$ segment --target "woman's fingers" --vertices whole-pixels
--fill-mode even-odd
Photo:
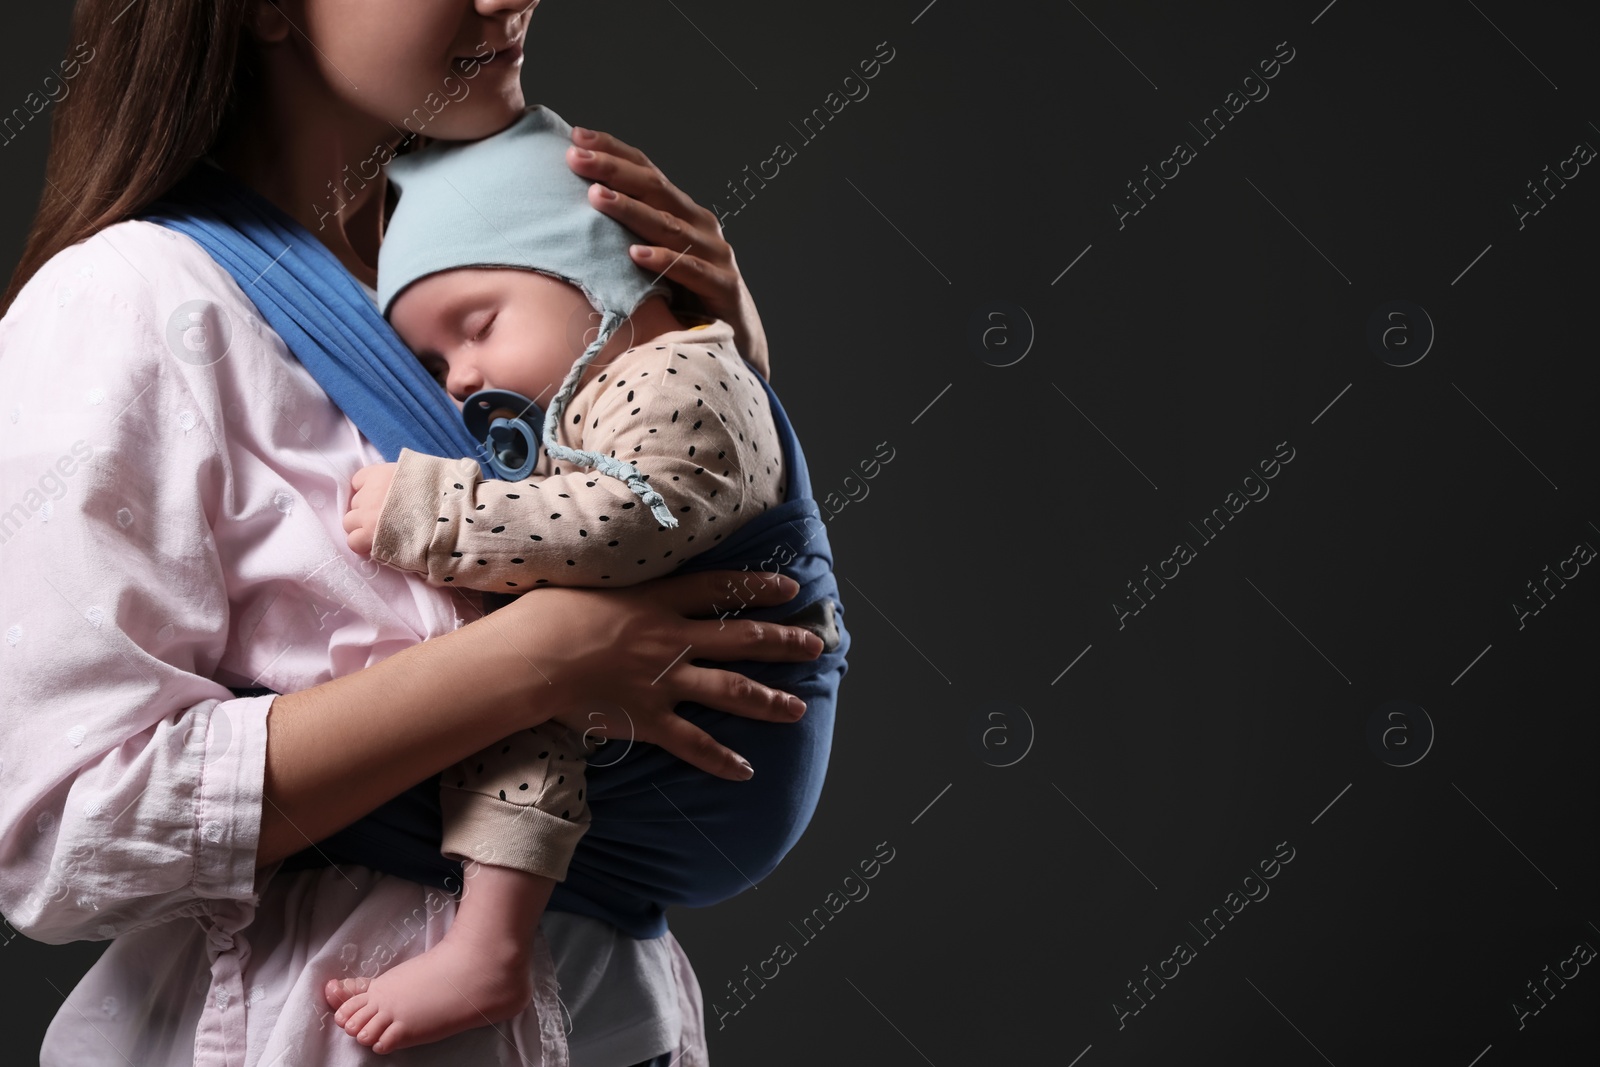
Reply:
[[[738,672],[688,664],[675,667],[663,680],[664,684],[670,680],[672,687],[669,691],[680,701],[689,700],[726,713],[746,718],[777,723],[791,723],[802,717],[806,711],[804,702],[791,694],[766,686]]]
[[[695,767],[718,777],[730,780],[746,780],[753,776],[753,768],[744,758],[717,742],[707,733],[681,717],[670,714],[663,718],[651,736],[640,739],[657,745]]]
[[[823,648],[823,640],[810,630],[782,623],[730,618],[695,623],[696,629],[691,630],[691,651],[684,659],[730,662],[748,660],[764,662],[805,662],[817,659]]]
[[[786,602],[799,593],[799,584],[793,579],[778,572],[739,570],[709,570],[659,578],[646,585],[657,591],[662,603],[687,616],[702,617],[726,614],[746,606],[767,606]]]
[[[689,630],[694,659],[782,661],[802,661],[817,658],[823,643],[814,633],[801,627],[734,617],[745,608],[772,606],[792,600],[800,588],[793,579],[776,572],[730,571],[706,571],[657,579],[664,602],[683,615],[708,619]]]
[[[577,128],[573,135],[573,146],[568,152],[569,165],[578,173],[633,195],[649,198],[649,194],[669,190],[687,205],[694,206],[694,201],[671,184],[660,170],[638,149],[608,133]]]
[[[639,266],[680,285],[704,299],[708,308],[721,307],[734,300],[737,294],[737,276],[733,271],[720,268],[692,254],[683,248],[675,249],[658,245],[632,245],[629,253]]]
[[[605,152],[623,157],[637,164],[648,165],[649,161],[643,152],[610,134],[575,126],[573,133],[573,143],[584,149]]]
[[[766,333],[716,213],[701,206],[671,182],[642,152],[608,134],[576,128],[566,157],[570,170],[594,182],[588,195],[593,206],[640,235],[642,242],[631,255],[640,266],[670,279],[698,298],[704,312],[731,324],[740,353],[764,377],[770,376]]]
[[[602,152],[592,152],[575,146],[568,150],[569,167],[576,173],[617,192],[619,200],[626,195],[651,207],[668,213],[695,227],[710,230],[715,223],[715,216],[670,182],[654,164],[641,164],[622,157]]]
[[[738,321],[743,298],[742,281],[730,243],[722,237],[720,225],[713,214],[707,212],[667,183],[672,194],[666,207],[658,207],[598,182],[590,186],[588,197],[591,205],[638,235],[642,243],[630,247],[631,258],[641,267],[678,284],[701,298],[707,310],[717,317]]]
[[[656,207],[636,197],[597,182],[588,186],[588,198],[591,205],[636,234],[646,243],[671,248],[672,254],[687,253],[723,266],[732,260],[731,247],[721,236],[714,219],[706,220],[699,218],[699,208],[691,202],[692,213],[688,215],[666,208]]]

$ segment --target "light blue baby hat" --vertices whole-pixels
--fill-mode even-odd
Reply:
[[[436,142],[389,162],[385,173],[401,194],[379,247],[378,303],[386,319],[397,296],[412,283],[437,272],[464,267],[517,267],[541,272],[577,286],[601,316],[598,333],[569,371],[545,414],[541,443],[552,458],[599,470],[628,484],[664,526],[677,526],[664,500],[632,464],[598,452],[570,449],[557,442],[557,426],[582,374],[621,323],[651,294],[671,295],[670,285],[634,264],[627,250],[637,238],[630,230],[595,209],[587,200],[588,180],[573,173],[565,162],[573,128],[548,108],[535,104],[511,127],[475,142]]]

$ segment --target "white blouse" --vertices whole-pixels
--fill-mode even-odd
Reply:
[[[436,944],[454,916],[455,900],[440,891],[356,866],[285,873],[255,867],[270,697],[232,698],[230,684],[293,692],[348,674],[462,624],[457,595],[350,553],[341,524],[355,470],[383,458],[331,402],[225,271],[194,240],[155,224],[132,219],[58,253],[29,281],[0,325],[0,907],[15,930],[45,943],[115,939],[54,1017],[41,1053],[42,1065],[337,1067],[373,1062],[373,1054],[332,1024],[321,990],[328,977],[373,975]],[[514,1020],[390,1055],[419,1067],[499,1063],[624,1067],[680,1047],[684,1067],[704,1062],[700,991],[674,937],[638,942],[593,919],[553,912],[544,920],[536,1003]]]

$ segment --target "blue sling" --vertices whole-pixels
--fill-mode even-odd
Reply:
[[[750,520],[712,549],[686,560],[676,573],[709,570],[780,570],[801,584],[800,594],[781,606],[743,609],[735,617],[803,624],[824,635],[828,646],[817,660],[804,663],[690,661],[731,670],[802,698],[808,711],[796,724],[764,723],[685,702],[676,711],[751,762],[758,772],[747,782],[728,782],[703,773],[653,745],[612,742],[591,758],[588,791],[593,820],[549,906],[602,919],[637,939],[664,934],[666,906],[707,906],[739,893],[766,876],[798,841],[818,803],[828,760],[838,691],[850,643],[825,526],[812,495],[806,461],[788,417],[770,385],[756,375],[766,390],[789,472],[788,500]],[[454,405],[385,321],[357,281],[320,241],[263,197],[221,170],[202,163],[140,217],[192,237],[224,268],[334,402],[387,459],[396,460],[402,447],[438,456],[475,456],[491,478],[486,451],[467,429]],[[361,865],[452,892],[461,890],[462,866],[439,854],[442,827],[436,774],[402,793],[360,820],[284,861],[286,872],[340,864]],[[234,690],[245,696],[270,690]]]

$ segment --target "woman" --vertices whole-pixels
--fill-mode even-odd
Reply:
[[[116,939],[58,1013],[41,1052],[43,1064],[347,1064],[373,1057],[333,1023],[321,993],[328,978],[367,976],[427,949],[450,923],[455,901],[437,890],[363,866],[284,864],[470,752],[547,718],[613,731],[626,708],[632,734],[721,779],[745,778],[740,756],[672,710],[688,700],[757,722],[793,724],[805,707],[795,697],[690,660],[792,662],[817,657],[822,642],[799,627],[696,617],[737,608],[759,617],[795,595],[792,581],[743,579],[739,604],[724,599],[729,573],[693,573],[615,591],[543,589],[480,619],[477,604],[349,556],[340,522],[352,473],[379,458],[218,264],[188,238],[135,216],[207,157],[297,219],[370,289],[387,190],[367,164],[403,130],[465,141],[501,129],[523,106],[519,56],[533,6],[517,0],[410,0],[401,19],[384,0],[78,0],[73,37],[93,47],[54,118],[46,193],[0,319],[0,508],[0,628],[6,632],[0,807],[0,907],[19,931],[44,941]],[[698,987],[673,937],[632,938],[574,908],[547,916],[535,1005],[512,1021],[395,1054],[405,1063],[567,1063],[597,1067],[704,1062]],[[639,261],[680,283],[738,331],[741,349],[764,375],[767,350],[759,319],[714,217],[675,189],[641,153],[605,134],[578,130],[570,166],[594,182],[591,202],[642,236]],[[775,860],[734,850],[727,863],[759,879]],[[811,765],[826,761],[826,736],[811,728],[805,743]],[[282,695],[236,696],[230,688],[253,685]],[[720,813],[690,806],[703,827]]]

